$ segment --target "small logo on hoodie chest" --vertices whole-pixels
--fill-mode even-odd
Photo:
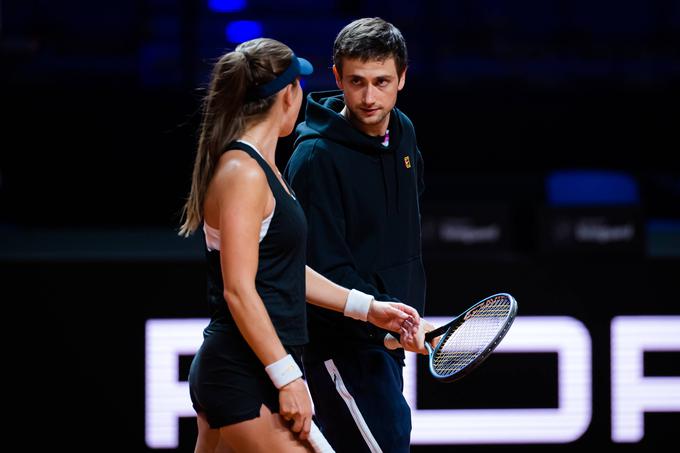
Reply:
[[[410,157],[408,156],[406,156],[402,159],[404,160],[404,164],[407,169],[409,169],[411,168],[411,164]]]

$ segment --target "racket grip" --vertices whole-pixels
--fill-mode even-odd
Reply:
[[[308,441],[311,445],[316,453],[336,453],[333,449],[314,422],[312,420]]]
[[[384,343],[385,347],[391,350],[395,350],[403,347],[400,343],[395,337],[388,333],[385,337],[384,339]]]

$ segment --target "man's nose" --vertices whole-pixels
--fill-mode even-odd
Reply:
[[[375,101],[375,89],[372,85],[368,84],[364,91],[364,93],[363,100],[365,104],[370,105],[374,103]]]

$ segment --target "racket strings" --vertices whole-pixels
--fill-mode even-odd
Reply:
[[[457,328],[450,329],[446,334],[438,350],[433,358],[433,368],[438,374],[443,376],[455,374],[463,369],[484,353],[503,328],[510,314],[511,308],[511,303],[509,299],[504,297],[498,297],[497,299],[488,301],[471,311],[467,320],[463,321]]]

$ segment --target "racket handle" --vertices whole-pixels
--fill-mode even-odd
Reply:
[[[311,445],[316,453],[336,453],[313,421],[312,422],[308,441]]]

